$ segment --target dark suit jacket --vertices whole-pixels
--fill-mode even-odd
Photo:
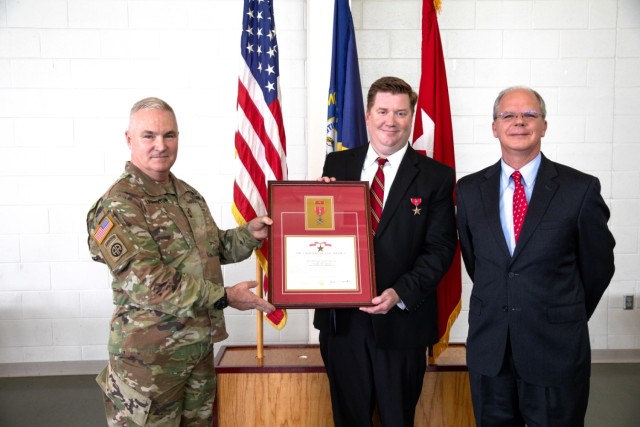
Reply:
[[[459,180],[457,187],[457,217],[462,253],[466,268],[473,282],[469,311],[469,328],[467,346],[467,361],[470,372],[493,376],[499,372],[509,335],[514,361],[519,375],[527,382],[547,386],[563,384],[590,373],[590,345],[587,321],[594,311],[614,273],[614,239],[607,226],[609,210],[600,194],[600,184],[597,178],[549,160],[543,156],[519,240],[511,257],[501,226],[499,210],[500,162]]]
[[[454,171],[447,166],[417,153],[409,146],[390,189],[376,234],[374,244],[377,294],[392,286],[408,308],[404,311],[395,307],[385,315],[372,315],[376,343],[381,347],[392,348],[424,347],[438,341],[436,287],[450,266],[457,243],[453,197],[455,178]],[[322,176],[334,177],[338,180],[359,181],[368,146],[328,154]],[[349,319],[355,309],[336,309],[336,333],[340,334],[344,328],[349,328]],[[328,331],[331,326],[329,309],[320,309],[315,312],[314,325],[317,329]],[[414,214],[411,198],[421,198],[420,215]]]

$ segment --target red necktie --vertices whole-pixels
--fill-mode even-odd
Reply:
[[[518,241],[520,233],[528,207],[526,196],[523,184],[521,182],[522,174],[518,171],[514,171],[512,175],[511,175],[514,181],[515,187],[513,197],[513,213],[514,235],[516,243]]]
[[[371,219],[373,234],[375,235],[380,219],[382,211],[384,195],[384,177],[383,168],[388,159],[377,158],[378,166],[376,173],[371,185],[370,193],[371,215]]]

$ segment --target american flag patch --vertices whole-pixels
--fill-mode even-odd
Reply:
[[[114,225],[112,221],[106,216],[98,227],[94,232],[93,235],[99,244],[103,241],[110,231]]]

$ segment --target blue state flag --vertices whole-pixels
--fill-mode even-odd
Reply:
[[[359,69],[356,42],[352,16],[348,0],[335,0],[332,53],[332,62],[328,101],[327,144],[327,153],[356,147],[367,143],[367,135],[365,121],[365,115]]]

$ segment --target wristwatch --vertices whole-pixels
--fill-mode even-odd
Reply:
[[[228,301],[226,288],[224,288],[224,295],[218,300],[214,302],[214,308],[218,310],[222,310],[227,307],[229,306]]]

